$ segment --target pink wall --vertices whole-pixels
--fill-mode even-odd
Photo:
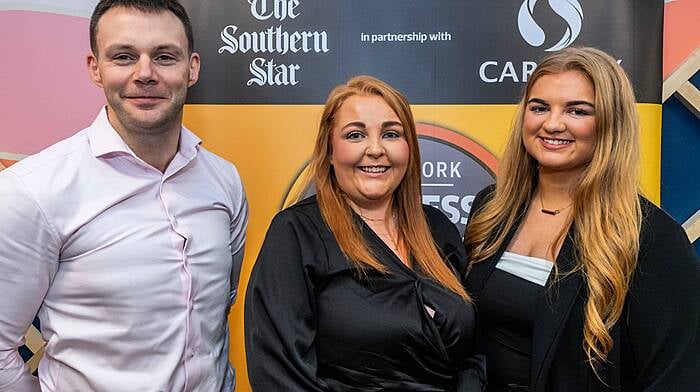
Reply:
[[[90,124],[93,118],[105,100],[101,90],[94,86],[89,79],[85,62],[86,55],[89,51],[88,32],[88,22],[86,18],[39,12],[3,11],[0,16],[0,48],[3,57],[0,74],[0,108],[3,114],[0,127],[0,152],[9,152],[17,154],[27,154],[34,153]]]
[[[696,48],[700,47],[700,27],[697,22],[700,22],[700,1],[696,0],[674,0],[666,2],[664,18],[664,47],[663,70],[663,78],[666,79]]]

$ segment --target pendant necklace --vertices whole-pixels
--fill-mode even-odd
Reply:
[[[564,210],[572,206],[573,202],[569,203],[567,206],[557,209],[551,210],[544,207],[542,196],[542,192],[540,189],[539,194],[539,198],[541,206],[541,212],[550,215],[555,216],[559,214]]]

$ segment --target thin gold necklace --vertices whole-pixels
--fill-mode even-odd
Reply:
[[[384,218],[370,218],[366,216],[361,212],[359,214],[362,219],[366,221],[373,222],[383,222],[387,220]],[[394,213],[393,212],[391,217],[392,221],[395,221],[396,219],[396,214]]]
[[[357,206],[358,210],[359,209],[358,215],[365,221],[372,222],[382,222],[386,221],[386,218],[372,218],[365,216],[363,209],[358,205]],[[391,216],[392,222],[396,222],[396,212],[394,211],[393,210]]]
[[[386,220],[385,218],[370,218],[365,216],[361,213],[359,214],[362,219],[366,221],[375,222],[382,222]]]
[[[541,212],[550,215],[555,216],[559,214],[564,210],[572,206],[573,202],[570,203],[566,206],[562,207],[558,209],[551,210],[545,208],[543,203],[542,194],[543,192],[540,190],[538,193],[541,206]]]
[[[391,233],[391,228],[387,228],[389,229],[387,232],[383,233],[376,232],[377,236],[381,237],[388,236],[394,251],[398,253],[399,252],[398,245],[397,241]],[[358,215],[366,222],[385,222],[387,218],[370,218],[365,216],[363,211],[361,207],[357,206],[359,210]],[[396,212],[392,210],[391,219],[391,223],[394,224],[396,223]]]

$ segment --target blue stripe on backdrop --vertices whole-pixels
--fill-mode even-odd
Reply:
[[[662,133],[661,180],[661,206],[679,222],[683,223],[700,208],[700,118],[696,117],[685,105],[673,95],[663,104]],[[690,80],[693,85],[700,89],[700,72],[697,72]],[[700,240],[696,240],[694,244],[697,253],[700,254]]]

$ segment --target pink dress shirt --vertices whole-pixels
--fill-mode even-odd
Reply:
[[[104,108],[91,126],[33,156],[28,157],[0,173],[0,391],[55,391],[205,391],[231,391],[236,381],[228,360],[227,313],[235,295],[243,253],[248,207],[236,167],[199,146],[200,140],[183,126],[178,152],[163,174],[137,157],[109,124]],[[37,313],[40,319],[42,335],[47,344],[39,369],[39,380],[30,375],[16,349],[23,344],[23,336]]]

